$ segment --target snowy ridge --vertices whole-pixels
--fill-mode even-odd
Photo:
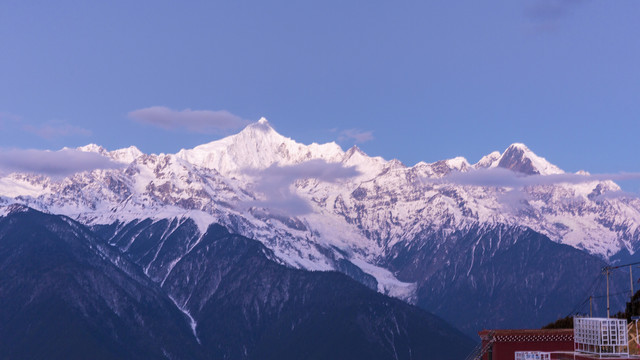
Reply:
[[[565,173],[560,169],[546,160],[546,159],[536,155],[526,145],[519,143],[514,143],[508,147],[505,151],[490,167],[494,167],[498,166],[531,175],[535,174],[544,175],[560,174]]]
[[[499,162],[502,155],[500,152],[496,151],[493,152],[483,157],[475,164],[472,166],[476,169],[487,168],[493,168],[497,167]]]
[[[277,133],[270,125],[266,119],[262,118],[258,122],[248,126],[238,134],[187,150],[182,149],[175,156],[191,164],[210,169],[214,169],[224,175],[234,174],[246,169],[264,169],[274,164],[289,165],[313,159],[322,159],[333,162],[341,158],[344,154],[341,148],[335,143],[331,143],[322,145],[314,144],[307,146],[296,142]]]
[[[232,231],[261,241],[284,263],[293,267],[315,270],[338,270],[338,262],[346,260],[377,279],[379,291],[409,300],[414,290],[412,284],[399,281],[386,268],[394,246],[410,247],[416,238],[430,234],[447,234],[457,229],[504,224],[529,227],[555,240],[609,259],[623,250],[633,255],[640,247],[640,200],[632,198],[600,196],[620,189],[615,183],[608,181],[532,185],[519,189],[497,186],[456,185],[444,182],[425,182],[424,179],[441,179],[454,173],[470,173],[479,169],[504,168],[526,175],[542,175],[563,174],[562,170],[535,154],[522,144],[513,144],[502,153],[492,152],[473,165],[462,157],[408,167],[398,161],[369,156],[356,147],[343,151],[336,143],[303,145],[277,133],[264,118],[235,135],[174,154],[144,154],[134,147],[110,151],[93,144],[78,149],[102,154],[127,165],[123,169],[95,170],[56,180],[42,176],[14,173],[0,178],[0,203],[19,203],[52,213],[67,215],[88,225],[126,223],[142,219],[193,219],[202,235],[211,223],[220,223]],[[267,206],[242,206],[265,197],[259,190],[260,176],[249,176],[246,170],[259,171],[273,167],[294,166],[310,160],[321,160],[325,163],[356,168],[358,175],[336,181],[325,181],[302,177],[296,178],[286,190],[309,205],[312,212],[301,214],[273,211]]]

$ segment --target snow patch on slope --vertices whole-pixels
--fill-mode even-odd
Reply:
[[[201,344],[201,342],[197,334],[197,323],[193,317],[191,315],[184,307],[179,305],[174,298],[170,295],[168,295],[171,300],[174,304],[180,311],[186,315],[189,320],[191,329],[194,336],[199,344]]]
[[[12,198],[23,196],[30,197],[36,197],[44,195],[50,195],[50,191],[47,190],[46,185],[41,182],[31,181],[29,177],[25,176],[17,176],[16,173],[5,177],[0,178],[0,196],[4,196]]]
[[[356,258],[349,260],[354,264],[360,268],[366,273],[375,277],[378,283],[378,291],[384,294],[404,300],[410,303],[414,303],[417,287],[417,283],[407,283],[399,281],[390,271],[379,266],[373,265],[368,262]]]

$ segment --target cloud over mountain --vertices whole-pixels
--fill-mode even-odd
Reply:
[[[17,172],[34,173],[55,177],[62,177],[71,175],[75,173],[100,169],[110,169],[122,167],[122,164],[115,162],[108,158],[97,153],[80,151],[75,149],[64,149],[57,151],[41,150],[27,149],[29,150],[17,149],[0,151],[0,172],[5,173]]]
[[[361,143],[373,140],[374,139],[372,131],[365,131],[357,129],[347,129],[340,132],[339,136],[339,140],[344,141],[348,140],[352,140],[356,143]]]
[[[83,136],[89,136],[93,133],[89,130],[81,127],[75,126],[63,121],[54,121],[39,125],[34,125],[28,124],[23,127],[24,130],[45,139],[78,135]]]
[[[154,106],[132,111],[128,113],[128,117],[138,122],[149,124],[170,130],[173,129],[185,129],[191,132],[202,133],[219,133],[237,129],[247,125],[249,122],[225,110],[214,111],[210,110],[196,110],[186,109],[179,111],[173,110],[164,106]]]
[[[325,182],[335,182],[357,176],[361,173],[352,166],[346,167],[339,163],[329,163],[325,160],[315,159],[298,164],[285,166],[275,164],[261,171],[255,170],[247,170],[246,173],[253,176],[255,180],[255,190],[265,196],[265,200],[259,200],[247,203],[244,205],[264,207],[277,210],[293,216],[311,213],[312,209],[307,201],[291,190],[291,185],[298,180],[310,178]]]
[[[551,185],[564,183],[569,184],[576,184],[609,180],[614,181],[633,180],[640,179],[640,173],[597,174],[574,174],[568,173],[544,175],[526,175],[502,168],[490,168],[488,169],[480,169],[467,172],[453,172],[442,178],[437,179],[431,178],[424,179],[425,182],[436,183],[447,183],[459,185],[485,186],[488,187],[520,187],[542,185]]]

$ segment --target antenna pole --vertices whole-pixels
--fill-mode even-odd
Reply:
[[[640,345],[640,337],[638,335],[638,320],[636,320],[636,345],[637,343],[639,347]]]
[[[593,317],[592,312],[592,300],[593,296],[591,296],[589,297],[590,311],[590,317]]]
[[[629,268],[630,274],[630,286],[631,292],[631,296],[632,298],[634,294],[633,283],[632,267],[630,264]]]
[[[608,268],[605,269],[606,273],[606,277],[607,295],[607,318],[610,318],[610,311],[609,292],[609,277],[610,269]]]
[[[631,297],[633,297],[633,281],[632,270],[631,266],[634,265],[640,264],[640,261],[637,262],[614,266],[607,266],[602,268],[603,273],[607,274],[606,275],[607,285],[607,318],[610,318],[610,312],[609,289],[609,275],[611,270],[620,268],[625,266],[629,266],[630,272]]]

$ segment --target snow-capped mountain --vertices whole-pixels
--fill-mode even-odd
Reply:
[[[163,283],[175,264],[195,247],[210,224],[219,223],[231,231],[260,241],[270,249],[278,261],[292,267],[310,270],[338,270],[387,294],[414,302],[424,278],[399,273],[398,254],[409,256],[403,249],[412,249],[415,258],[426,256],[414,247],[423,239],[431,239],[430,249],[445,247],[450,234],[481,229],[493,230],[503,227],[529,228],[561,244],[566,244],[606,260],[635,254],[640,247],[640,200],[617,195],[620,188],[611,181],[592,180],[587,173],[567,174],[522,144],[513,144],[502,153],[492,152],[473,165],[461,157],[429,163],[422,162],[409,167],[398,161],[368,156],[356,147],[343,151],[336,143],[303,145],[277,133],[264,118],[237,134],[173,154],[145,154],[134,147],[112,151],[91,144],[77,150],[98,153],[120,164],[120,168],[79,173],[61,180],[33,174],[13,173],[0,179],[0,204],[18,203],[52,213],[66,215],[94,228],[102,228],[108,240],[126,252],[144,237],[150,245],[138,260],[149,277]],[[194,226],[186,233],[179,251],[163,253],[163,243],[187,221]],[[431,274],[450,264],[446,254],[439,254]],[[472,259],[467,274],[475,266]]]
[[[484,157],[476,164],[475,168],[490,168],[499,167],[512,170],[521,173],[529,175],[544,175],[561,174],[565,172],[556,166],[550,163],[544,158],[540,157],[535,154],[523,144],[519,143],[514,143],[502,154],[496,151]]]
[[[332,265],[311,248],[318,246],[335,247],[375,265],[390,246],[410,240],[423,230],[467,227],[476,223],[525,225],[548,236],[553,240],[608,258],[624,249],[633,255],[640,241],[640,203],[637,199],[604,197],[603,193],[614,193],[620,188],[611,181],[593,181],[576,184],[539,182],[517,190],[506,186],[481,186],[446,182],[447,176],[453,173],[471,173],[480,169],[505,168],[526,175],[551,175],[564,173],[559,168],[536,155],[523,144],[513,144],[501,154],[493,152],[472,165],[462,157],[408,167],[397,161],[368,156],[355,146],[345,152],[336,143],[303,145],[277,133],[264,118],[238,134],[174,154],[144,154],[134,147],[109,152],[93,143],[78,149],[101,154],[126,165],[123,169],[85,172],[60,180],[55,180],[39,175],[15,173],[0,179],[0,196],[53,213],[69,215],[89,225],[110,224],[117,220],[126,223],[136,219],[186,217],[194,219],[202,232],[210,222],[220,222],[240,233],[263,241],[291,265],[314,269],[329,269]],[[304,214],[290,213],[278,206],[272,209],[269,205],[285,198],[265,199],[258,184],[270,176],[260,172],[270,167],[290,172],[276,190],[291,192],[290,196],[308,203],[313,211]],[[318,159],[318,167],[333,164],[358,170],[356,175],[328,183],[295,171],[295,166]]]
[[[220,140],[198,146],[193,149],[181,150],[175,156],[189,163],[203,168],[215,170],[226,177],[235,174],[241,174],[248,169],[264,169],[274,164],[285,165],[291,165],[314,159],[323,159],[329,162],[335,162],[340,161],[344,153],[340,147],[334,143],[319,145],[315,143],[307,146],[296,142],[277,133],[270,125],[266,119],[262,118],[258,122],[248,126],[240,133]]]

